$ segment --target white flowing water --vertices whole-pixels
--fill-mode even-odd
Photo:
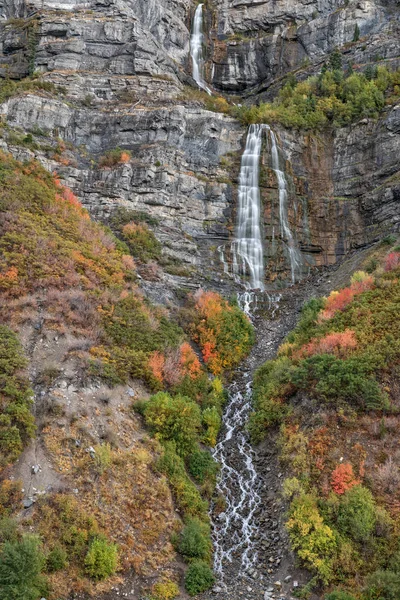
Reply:
[[[233,274],[238,281],[249,276],[249,280],[245,279],[246,289],[264,289],[264,270],[263,249],[260,220],[259,166],[263,132],[266,127],[265,125],[251,125],[248,132],[245,150],[242,156],[238,192],[238,212],[235,239],[232,244],[233,266]]]
[[[224,272],[225,274],[229,274],[229,269],[228,264],[225,259],[224,250],[223,244],[218,247],[219,258],[221,263],[222,263]]]
[[[244,573],[256,565],[258,560],[258,555],[253,546],[253,537],[257,530],[255,514],[261,502],[261,498],[258,492],[258,480],[256,471],[253,463],[254,453],[249,441],[245,427],[251,407],[251,382],[247,382],[245,394],[237,389],[237,384],[233,384],[230,395],[229,403],[224,415],[222,438],[213,451],[213,456],[220,465],[221,469],[217,485],[217,492],[224,497],[226,504],[225,510],[213,521],[214,557],[214,571],[222,584],[224,580],[224,569],[227,564],[238,560],[240,570]]]
[[[196,9],[193,22],[193,28],[190,43],[190,52],[192,60],[192,74],[193,78],[201,89],[205,90],[209,95],[213,94],[204,81],[204,69],[203,46],[203,4],[199,4]]]
[[[272,168],[277,176],[279,195],[279,217],[282,240],[286,245],[288,252],[291,270],[291,275],[292,283],[295,283],[298,278],[300,278],[303,264],[302,256],[290,228],[288,218],[288,189],[286,176],[284,171],[280,169],[280,164],[278,148],[275,133],[266,125],[269,132],[271,143],[271,154]]]

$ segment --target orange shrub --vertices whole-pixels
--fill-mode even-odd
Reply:
[[[201,367],[200,362],[196,354],[193,349],[188,342],[184,342],[180,347],[180,361],[181,369],[184,375],[188,374],[191,379],[196,379],[201,373]]]
[[[207,292],[200,290],[195,296],[196,302],[196,306],[202,315],[204,317],[208,319],[212,318],[218,315],[222,312],[223,308],[223,302],[225,302],[222,298],[218,293],[209,291]]]
[[[0,273],[0,289],[7,289],[14,285],[17,282],[18,278],[18,270],[16,267],[12,266],[4,273]]]
[[[355,477],[353,471],[352,465],[348,463],[343,463],[338,465],[332,473],[331,480],[331,485],[334,492],[339,495],[343,494],[352,487],[361,483]]]
[[[165,361],[165,355],[157,351],[156,351],[151,354],[148,362],[148,366],[150,367],[152,373],[157,380],[162,383],[164,379],[164,372],[163,372]]]

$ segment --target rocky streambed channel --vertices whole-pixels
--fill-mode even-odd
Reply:
[[[273,358],[286,335],[295,327],[303,303],[313,296],[325,293],[334,285],[337,275],[331,271],[327,271],[322,275],[318,275],[283,291],[277,296],[264,292],[250,303],[250,311],[256,334],[256,342],[248,358],[238,370],[234,381],[229,388],[229,400],[225,410],[223,427],[213,456],[222,465],[217,491],[224,500],[214,506],[212,512],[214,548],[214,568],[217,580],[213,589],[201,596],[202,600],[292,600],[299,589],[307,582],[309,575],[298,567],[290,546],[284,523],[287,506],[282,495],[282,484],[285,474],[279,461],[276,440],[278,433],[272,430],[258,447],[251,446],[246,426],[251,409],[251,387],[254,371],[267,360]]]

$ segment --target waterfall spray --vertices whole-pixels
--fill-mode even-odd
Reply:
[[[193,70],[192,74],[194,79],[200,88],[206,91],[209,95],[213,94],[204,81],[204,69],[203,46],[203,4],[199,4],[196,9],[193,24],[193,29],[190,42],[190,52],[192,60]]]

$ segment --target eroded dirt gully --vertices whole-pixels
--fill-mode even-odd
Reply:
[[[229,411],[227,407],[220,438],[224,445],[222,474],[230,479],[226,515],[223,509],[214,507],[213,523],[216,542],[217,583],[212,590],[201,595],[202,600],[293,600],[295,591],[307,582],[311,575],[299,568],[295,557],[291,550],[284,524],[287,506],[282,496],[282,482],[285,476],[283,467],[279,462],[276,440],[278,432],[271,430],[257,448],[244,447],[243,435],[248,439],[243,420],[237,428],[233,422],[238,420],[246,402],[252,401],[246,394],[252,381],[255,370],[267,360],[274,358],[279,346],[298,321],[302,305],[310,298],[328,294],[332,290],[347,284],[351,274],[360,267],[369,249],[355,253],[339,266],[333,267],[306,279],[300,283],[279,293],[279,302],[275,301],[278,293],[266,294],[259,298],[257,308],[251,310],[256,336],[255,344],[249,356],[238,369],[230,389],[230,400],[240,390],[242,399],[236,400],[235,411]],[[239,543],[242,532],[242,521],[250,516],[253,525],[250,529],[249,543]],[[243,489],[253,485],[252,493],[256,500],[247,504],[243,500]],[[243,450],[252,454],[252,465],[250,469],[243,457]],[[243,485],[240,477],[236,477],[234,471],[247,471]],[[232,513],[234,503],[241,506],[238,512],[241,518]],[[225,526],[230,512],[231,526]],[[314,600],[319,598],[318,594],[313,596]]]

